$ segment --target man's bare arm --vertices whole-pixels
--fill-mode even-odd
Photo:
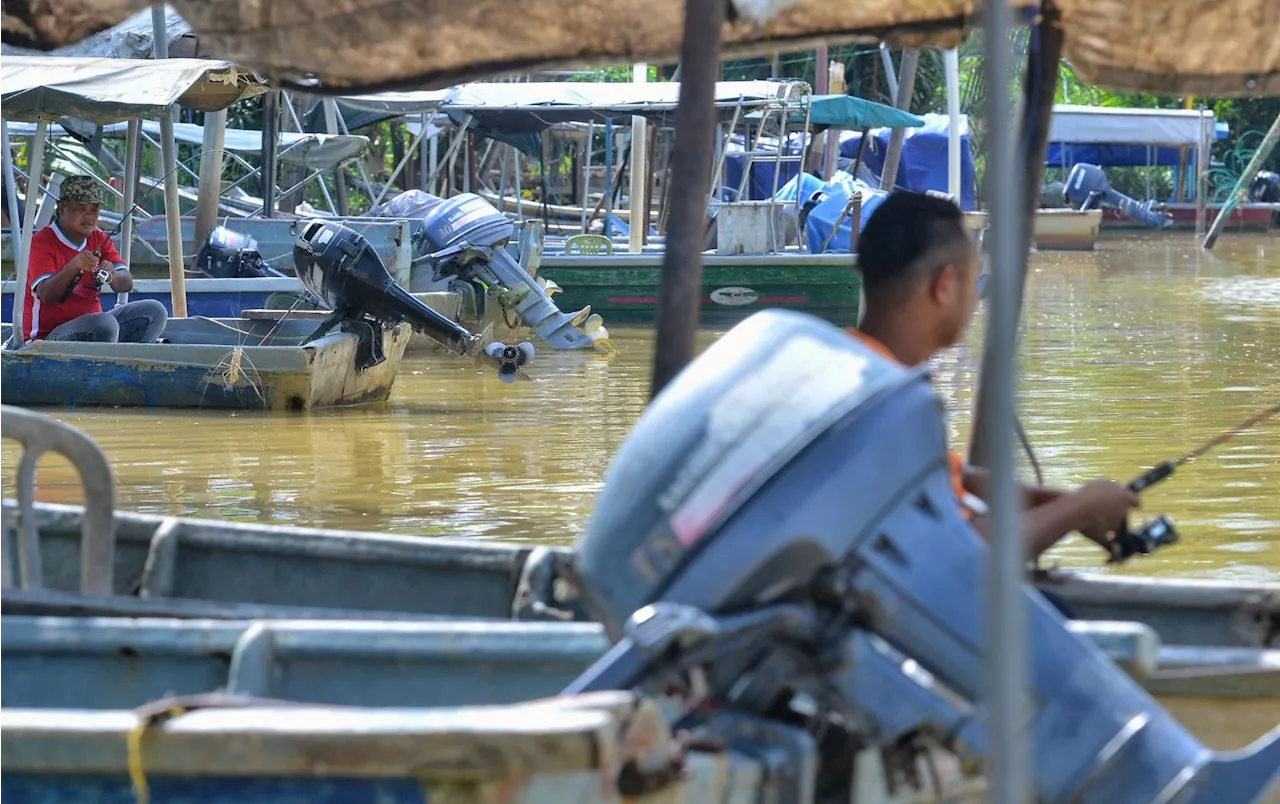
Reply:
[[[97,263],[95,256],[90,251],[82,251],[58,271],[50,275],[39,283],[34,289],[41,302],[45,304],[52,304],[60,302],[65,298],[72,286],[79,278],[81,274],[93,270]]]

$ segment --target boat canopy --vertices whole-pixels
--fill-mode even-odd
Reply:
[[[265,5],[259,0],[170,0],[207,51],[291,85],[352,93],[396,89],[435,89],[494,75],[597,64],[676,61],[683,36],[684,0],[619,3],[608,0],[470,0],[465,3],[416,3],[410,15],[403,4],[376,0],[301,0]],[[1280,93],[1280,48],[1275,47],[1275,31],[1280,29],[1280,4],[1272,0],[1223,0],[1213,3],[1174,3],[1164,0],[1007,0],[1026,21],[1042,12],[1058,17],[1065,35],[1065,56],[1084,82],[1168,95],[1253,96]],[[777,47],[810,48],[817,42],[886,41],[892,46],[956,46],[982,7],[976,0],[866,0],[854,4],[815,0],[733,0],[723,34],[725,56],[756,55]],[[120,22],[138,9],[132,2],[105,0],[90,4],[9,4],[2,19],[6,42],[47,49],[69,44]]]
[[[611,119],[621,123],[633,116],[642,116],[663,125],[672,125],[679,94],[680,82],[630,83],[542,82],[538,83],[471,83],[452,88],[441,107],[457,123],[470,114],[477,129],[513,133],[537,133],[557,124],[601,122]],[[785,90],[786,81],[718,81],[715,91],[715,102],[723,119],[728,120],[740,104],[753,108],[778,99]]]
[[[329,169],[364,152],[368,145],[368,138],[361,135],[330,135],[311,133],[279,132],[279,148],[277,156],[280,161],[322,170]],[[225,128],[224,149],[238,153],[260,154],[262,147],[262,132],[254,130]],[[203,146],[203,126],[177,122],[174,126],[174,137],[177,142],[198,146]],[[9,136],[24,137],[35,136],[35,123],[9,123]],[[127,134],[127,123],[114,123],[102,127],[103,136],[115,139],[124,139]],[[160,136],[161,127],[157,121],[144,120],[140,123],[143,132],[155,138]],[[48,134],[51,138],[76,134],[58,125],[50,125]]]
[[[846,94],[816,95],[810,98],[809,121],[811,130],[831,129],[858,130],[865,128],[918,128],[925,125],[925,119],[894,107]],[[801,109],[789,113],[789,123],[803,125],[805,112]],[[756,111],[745,116],[747,120],[761,120],[764,112]]]
[[[1202,125],[1214,125],[1214,113],[1206,110],[1094,107],[1058,104],[1054,106],[1048,139],[1052,143],[1075,144],[1103,144],[1197,146],[1201,140]]]
[[[218,111],[241,99],[264,93],[268,86],[255,75],[243,71],[228,62],[202,59],[169,59],[159,60],[96,58],[5,56],[0,62],[0,86],[3,116],[6,120],[53,122],[67,116],[102,125],[141,118],[154,118],[167,113],[174,103],[202,111]]]

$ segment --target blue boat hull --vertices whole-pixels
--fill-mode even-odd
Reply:
[[[386,779],[305,777],[252,777],[198,776],[194,777],[154,777],[148,783],[151,801],[169,804],[188,804],[195,801],[204,804],[354,804],[358,802],[377,802],[381,804],[422,804],[430,800],[420,781],[412,778]],[[29,804],[136,804],[138,799],[127,776],[87,776],[70,777],[64,774],[8,773],[0,781],[0,798],[6,801],[25,802]]]

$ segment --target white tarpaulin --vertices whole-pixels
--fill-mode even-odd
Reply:
[[[390,92],[362,95],[341,96],[336,99],[344,105],[369,111],[386,112],[402,115],[436,111],[452,90]]]
[[[1093,107],[1070,105],[1054,105],[1049,136],[1050,143],[1081,144],[1087,143],[1108,144],[1195,146],[1201,142],[1201,124],[1202,114],[1213,138],[1214,114],[1210,111],[1201,112],[1197,110]]]
[[[280,161],[324,170],[363,153],[368,144],[368,138],[361,135],[331,135],[311,133],[279,132],[280,141],[278,157]],[[260,154],[262,145],[261,131],[225,128],[224,149],[238,153]],[[203,127],[193,124],[179,123],[174,125],[174,134],[176,142],[199,146],[203,145]],[[10,137],[33,137],[36,127],[35,123],[9,123]],[[123,140],[127,133],[127,122],[103,126],[103,136]],[[160,125],[158,121],[143,120],[142,130],[153,137],[160,137]],[[59,125],[51,125],[47,136],[54,137],[66,136],[68,132]]]
[[[199,59],[171,59],[159,60],[92,58],[5,56],[0,62],[0,112],[6,120],[53,122],[66,115],[102,125],[165,114],[175,103],[207,112],[222,109],[242,98],[264,93],[268,87],[253,74],[241,71],[229,62]]]

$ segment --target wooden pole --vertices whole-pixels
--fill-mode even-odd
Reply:
[[[1257,172],[1270,156],[1280,138],[1280,115],[1278,115],[1224,203],[1204,239],[1203,248],[1207,250],[1212,249],[1234,209],[1243,197]]]
[[[216,223],[222,180],[223,152],[227,111],[223,109],[205,114],[200,168],[200,184],[197,203],[194,241],[198,249]]]
[[[895,106],[908,112],[912,100],[915,77],[919,59],[919,50],[915,48],[904,50],[899,80]],[[881,178],[880,189],[890,191],[894,188],[905,137],[905,128],[892,128]]]
[[[701,248],[704,235],[706,189],[709,185],[715,142],[714,92],[719,70],[719,54],[727,0],[686,0],[680,65],[683,72],[675,118],[676,136],[672,173],[671,222],[664,253],[659,299],[656,344],[650,398],[656,397],[693,358],[701,304]]]

